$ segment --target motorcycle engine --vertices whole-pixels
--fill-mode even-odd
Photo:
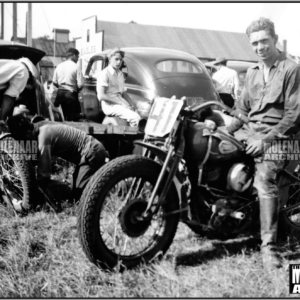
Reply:
[[[249,189],[252,185],[253,177],[253,172],[248,166],[243,163],[235,163],[230,169],[227,176],[227,188],[233,190],[237,192],[244,192]]]

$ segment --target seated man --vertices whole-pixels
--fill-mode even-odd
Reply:
[[[0,59],[0,98],[1,104],[0,120],[4,120],[13,113],[13,109],[19,96],[26,88],[30,90],[34,88],[35,84],[35,81],[38,76],[38,72],[36,68],[31,61],[27,58],[22,58],[17,60]]]
[[[97,80],[97,95],[100,102],[101,100],[101,106],[103,111],[105,115],[110,116],[115,116],[125,120],[129,122],[130,126],[137,126],[139,121],[141,118],[138,113],[134,111],[133,103],[126,91],[124,85],[125,79],[123,74],[120,70],[123,60],[124,56],[124,52],[117,48],[113,48],[108,54],[109,66],[102,70]]]
[[[76,201],[80,199],[81,193],[91,177],[105,162],[105,160],[108,155],[103,145],[97,140],[91,136],[87,135],[82,131],[67,125],[58,122],[44,121],[32,124],[24,115],[20,114],[9,118],[7,124],[13,137],[18,140],[36,140],[38,143],[38,163],[37,176],[38,182],[41,188],[46,189],[51,177],[51,160],[52,156],[60,157],[76,165],[76,168],[73,174],[73,197]]]

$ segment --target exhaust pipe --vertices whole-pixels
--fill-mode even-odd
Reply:
[[[236,219],[243,220],[245,218],[245,214],[241,212],[234,212],[230,213],[230,215],[231,217]]]

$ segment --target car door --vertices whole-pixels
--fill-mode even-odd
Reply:
[[[86,119],[96,122],[100,123],[103,121],[104,115],[101,108],[100,102],[98,101],[96,88],[97,78],[99,74],[107,65],[107,59],[106,55],[94,55],[90,60],[87,66],[84,76],[84,84],[83,88],[81,92],[82,96],[81,103],[82,110],[84,114]]]

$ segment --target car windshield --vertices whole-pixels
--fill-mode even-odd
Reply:
[[[179,60],[165,60],[156,64],[156,68],[160,71],[164,72],[179,73],[203,73],[203,71],[200,66],[196,65],[195,65],[190,62]]]
[[[89,76],[95,79],[97,79],[97,78],[99,75],[102,69],[103,62],[102,58],[101,60],[98,60],[94,61],[94,62],[90,70]]]

